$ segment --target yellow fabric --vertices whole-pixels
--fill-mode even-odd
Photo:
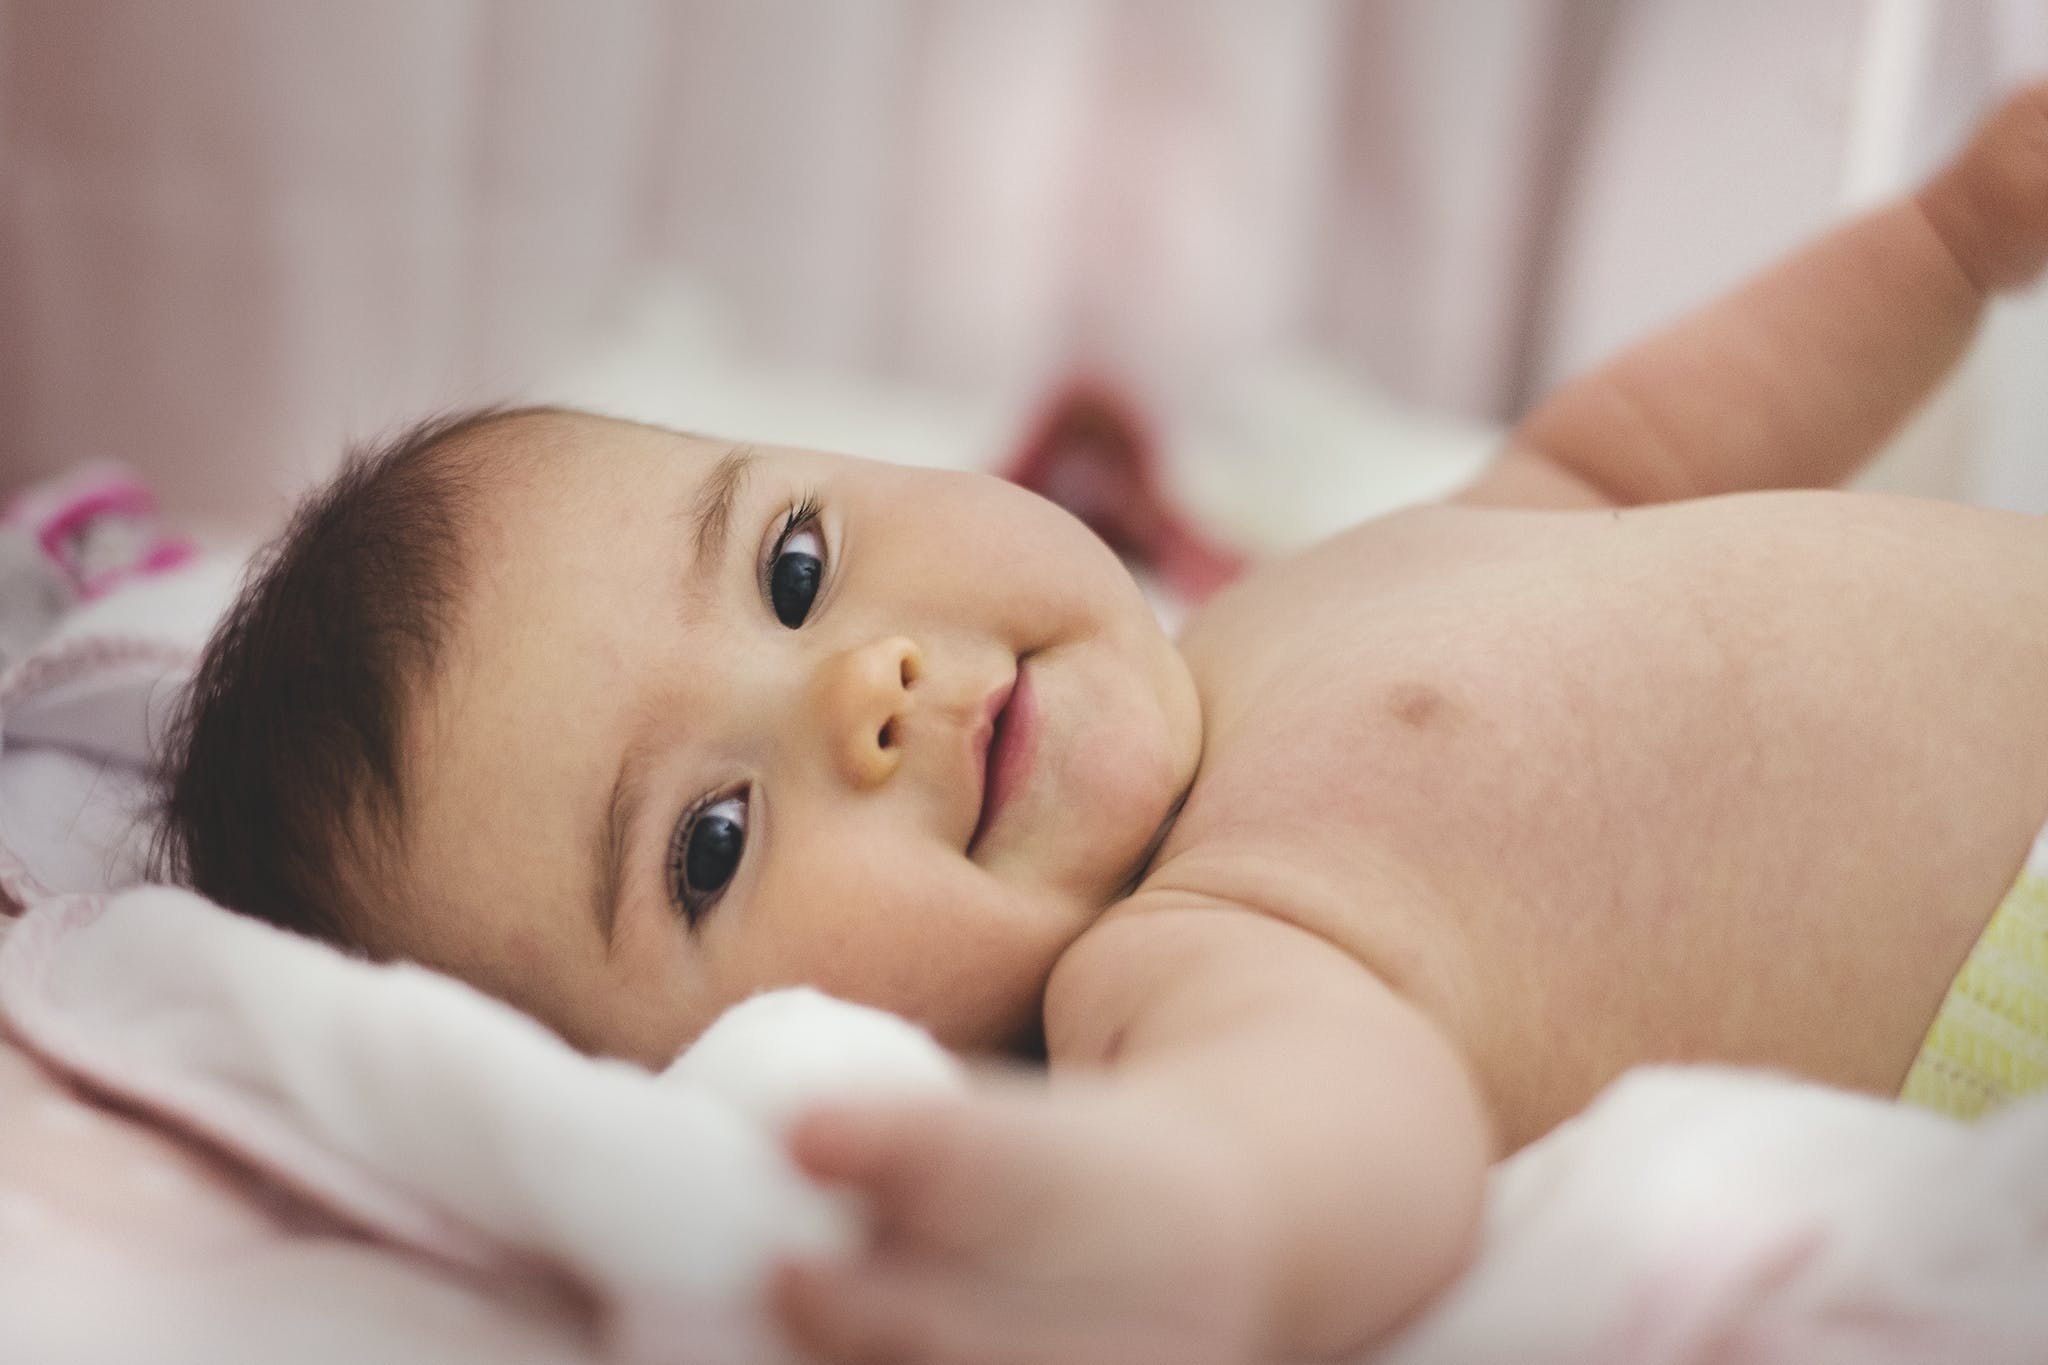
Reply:
[[[2043,834],[2025,868],[2000,905],[1951,986],[1900,1092],[1903,1100],[1958,1118],[1973,1121],[2022,1096],[2048,1089],[2048,834]]]

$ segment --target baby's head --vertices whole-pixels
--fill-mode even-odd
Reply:
[[[999,480],[792,449],[739,446],[574,412],[532,408],[432,424],[357,462],[301,510],[206,652],[173,751],[164,827],[173,870],[223,904],[385,959],[407,958],[446,970],[530,1012],[584,1049],[662,1064],[727,1006],[761,989],[801,982],[917,1018],[953,1047],[994,1050],[1029,1036],[1052,962],[1136,874],[1196,767],[1202,730],[1190,675],[1119,562],[1089,531],[1051,503]]]

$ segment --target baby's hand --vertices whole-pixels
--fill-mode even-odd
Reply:
[[[1247,1182],[1222,1150],[1166,1115],[1100,1087],[1042,1087],[984,1084],[963,1100],[832,1108],[810,1114],[792,1132],[791,1150],[808,1173],[861,1192],[871,1203],[875,1233],[865,1255],[849,1263],[787,1267],[776,1289],[782,1319],[805,1349],[828,1361],[1001,1362],[1005,1365],[1226,1365],[1251,1359],[1267,1294],[1266,1256],[1247,1208]]]
[[[2010,97],[1978,130],[1958,157],[1922,191],[1920,199],[1931,222],[1974,285],[1987,292],[2021,287],[2037,279],[2048,264],[2048,82],[2040,82]]]

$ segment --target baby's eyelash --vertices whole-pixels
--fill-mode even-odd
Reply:
[[[769,562],[770,566],[792,536],[817,520],[822,508],[815,490],[806,490],[800,497],[798,502],[788,513],[770,551]]]
[[[673,909],[694,927],[701,908],[691,905],[683,890],[685,861],[689,836],[696,820],[718,797],[714,793],[705,795],[686,809],[672,827],[666,860],[666,887]]]

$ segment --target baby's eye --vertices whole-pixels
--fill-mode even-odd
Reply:
[[[791,514],[775,544],[767,571],[767,593],[777,619],[785,626],[795,630],[808,616],[820,587],[824,565],[825,547],[816,523],[816,508],[808,503]]]
[[[670,873],[674,903],[692,925],[710,908],[736,871],[744,852],[747,817],[747,796],[744,792],[718,800],[700,810],[679,825],[671,847]]]

